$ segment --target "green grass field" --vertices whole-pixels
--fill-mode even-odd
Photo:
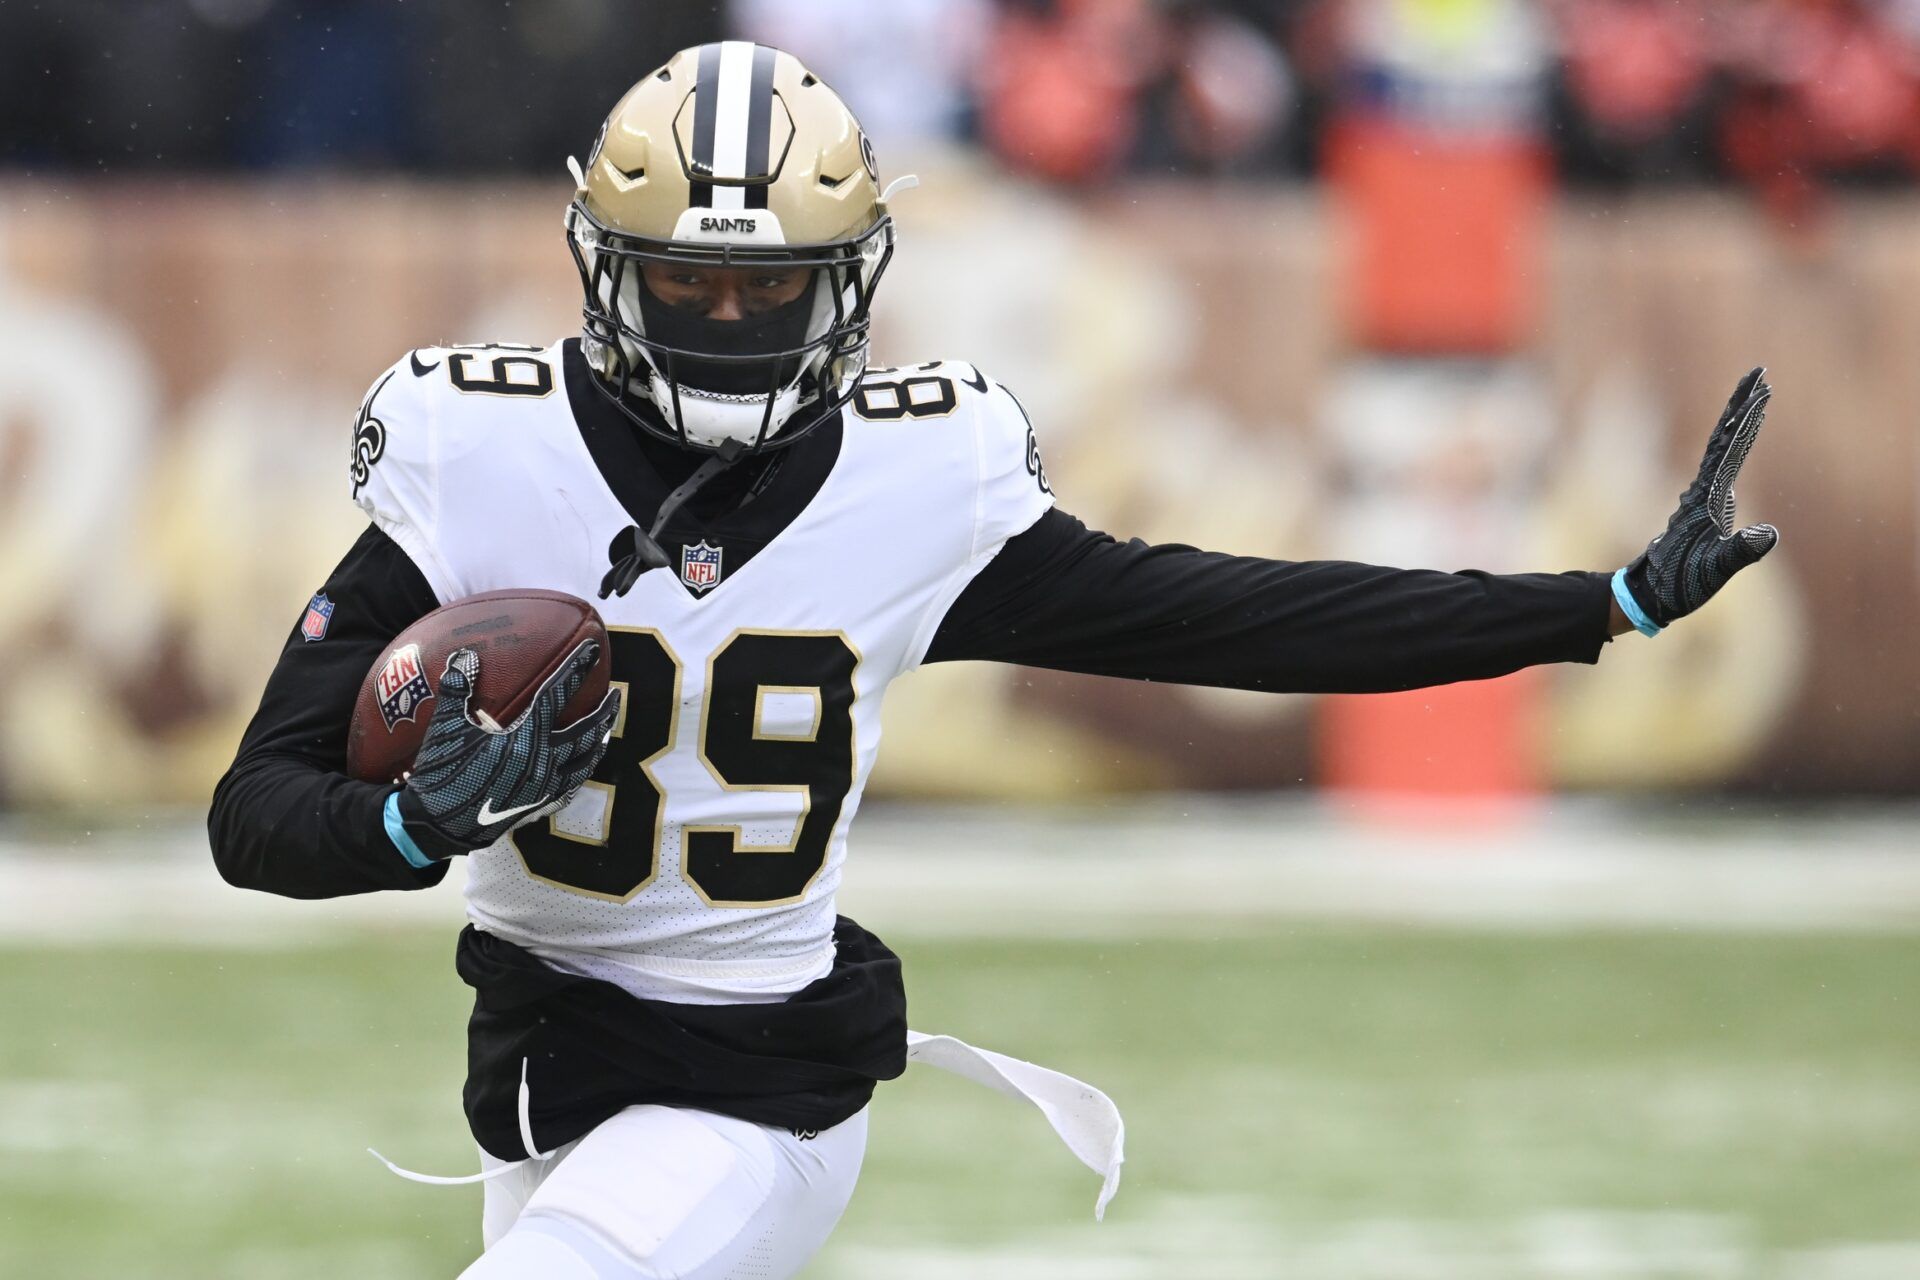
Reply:
[[[1516,1280],[1559,1276],[1843,1280],[1920,1275],[1920,939],[1910,935],[1507,934],[1277,926],[1130,943],[895,940],[907,961],[914,1023],[1080,1074],[1113,1094],[1129,1121],[1128,1175],[1104,1225],[1090,1218],[1098,1182],[1057,1144],[1038,1115],[944,1074],[919,1070],[881,1091],[860,1193],[814,1277],[1305,1277],[1309,1280]],[[410,1167],[461,1173],[474,1166],[457,1105],[466,993],[451,972],[451,936],[404,933],[293,949],[0,949],[0,1276],[361,1277],[454,1275],[477,1248],[478,1190],[426,1188],[395,1180],[361,1150],[371,1143]]]

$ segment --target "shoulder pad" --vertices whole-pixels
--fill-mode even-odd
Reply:
[[[381,484],[391,472],[409,465],[401,459],[422,452],[432,416],[431,397],[415,386],[408,367],[416,352],[385,370],[369,387],[354,419],[349,475],[352,499],[376,519],[387,485]]]
[[[980,490],[978,502],[979,533],[976,546],[983,551],[1030,527],[1055,501],[1040,454],[1037,438],[1023,406],[1005,386],[975,373],[989,390],[976,396],[973,412]]]
[[[913,365],[873,367],[865,372],[847,406],[852,415],[869,423],[923,423],[929,427],[944,427],[970,435],[975,477],[975,531],[972,554],[991,554],[1009,537],[1030,527],[1053,503],[1053,495],[1041,462],[1036,438],[1022,406],[1003,385],[993,381],[970,362],[934,361]]]
[[[351,497],[367,516],[405,550],[444,601],[452,580],[433,551],[438,523],[437,427],[446,377],[432,351],[412,351],[385,371],[371,385],[354,420],[349,470]]]
[[[507,344],[418,348],[386,370],[372,385],[356,419],[350,474],[356,502],[381,470],[392,471],[429,463],[433,451],[456,452],[468,443],[467,437],[483,436],[501,424],[519,406],[554,395],[562,382],[557,359],[551,350]]]
[[[422,348],[408,353],[374,381],[355,419],[349,475],[353,500],[410,556],[443,600],[457,597],[459,584],[442,551],[452,515],[446,502],[461,493],[485,490],[488,468],[517,467],[515,450],[529,440],[528,411],[564,390],[557,349],[503,344]]]

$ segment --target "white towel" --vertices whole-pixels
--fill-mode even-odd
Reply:
[[[1095,1207],[1095,1218],[1100,1221],[1119,1184],[1124,1155],[1124,1122],[1115,1104],[1101,1090],[1057,1071],[974,1046],[951,1036],[926,1034],[908,1030],[908,1061],[943,1070],[1036,1106],[1075,1156],[1104,1180]],[[492,1170],[465,1176],[435,1176],[404,1169],[369,1147],[369,1152],[392,1172],[411,1181],[440,1185],[460,1185],[489,1180],[518,1167],[518,1163],[501,1165]],[[554,1154],[540,1152],[534,1145],[529,1117],[530,1097],[524,1059],[518,1102],[521,1140],[531,1159],[544,1161]]]
[[[1118,1187],[1124,1156],[1124,1122],[1116,1106],[1102,1091],[1072,1077],[1032,1063],[976,1047],[949,1036],[908,1032],[908,1060],[947,1071],[1009,1096],[1025,1100],[1038,1108],[1075,1156],[1104,1179],[1094,1212],[1098,1221]]]

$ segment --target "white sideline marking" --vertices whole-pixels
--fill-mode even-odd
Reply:
[[[1111,937],[1191,934],[1197,921],[1221,929],[1276,920],[1366,922],[1522,930],[1603,927],[1751,930],[1920,930],[1920,811],[1893,810],[1866,816],[1656,819],[1604,807],[1564,805],[1532,821],[1464,833],[1347,821],[1319,803],[1177,799],[1070,811],[940,806],[878,808],[855,823],[841,907],[885,935]],[[437,889],[302,903],[234,889],[217,878],[197,820],[127,831],[53,837],[0,828],[0,942],[148,941],[247,946],[306,944],[360,931],[435,926],[452,929],[462,921],[458,869]]]

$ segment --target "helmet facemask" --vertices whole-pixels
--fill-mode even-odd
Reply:
[[[734,441],[738,452],[760,452],[786,447],[832,416],[850,398],[867,362],[872,296],[893,251],[893,223],[884,216],[854,239],[818,245],[712,244],[642,237],[611,230],[576,199],[567,213],[568,241],[584,286],[587,353],[603,390],[644,429],[685,447],[715,451]],[[798,298],[773,310],[734,321],[712,319],[670,306],[653,295],[641,275],[647,263],[735,270],[772,267],[807,269],[812,279]],[[635,396],[653,402],[658,419],[628,402]]]

